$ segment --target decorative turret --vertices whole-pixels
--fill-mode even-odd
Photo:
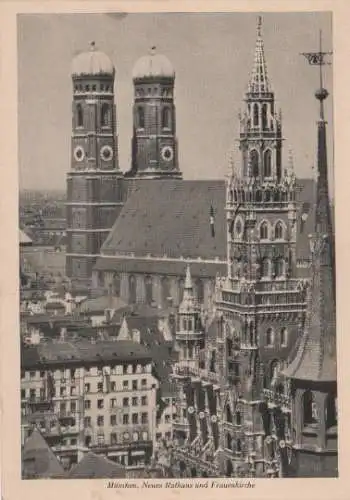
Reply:
[[[183,298],[178,310],[178,327],[176,333],[176,339],[180,352],[180,361],[184,361],[188,362],[189,366],[195,366],[196,361],[198,360],[199,350],[203,347],[204,335],[201,319],[201,308],[195,296],[190,270],[189,264],[186,269],[186,276],[185,280]]]
[[[320,66],[320,90],[315,94],[320,103],[320,117],[318,122],[317,185],[314,232],[311,238],[312,266],[311,279],[308,295],[307,312],[303,335],[296,354],[284,374],[290,379],[292,398],[292,426],[294,430],[293,445],[294,456],[292,473],[299,477],[322,477],[337,476],[337,379],[336,356],[336,308],[335,283],[334,238],[330,213],[326,140],[326,125],[323,106],[328,93],[322,86],[322,67],[325,63],[324,58],[327,53],[322,52],[321,42],[319,52],[304,54],[311,64]]]

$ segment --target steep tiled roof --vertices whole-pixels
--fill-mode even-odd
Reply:
[[[168,180],[138,181],[135,185],[101,250],[102,256],[97,259],[96,269],[101,270],[112,269],[116,271],[181,275],[185,275],[186,258],[195,259],[191,265],[191,272],[193,276],[203,277],[225,272],[226,242],[225,186],[224,180],[185,181],[184,180]],[[297,198],[300,203],[298,214],[297,260],[307,259],[309,255],[308,235],[313,223],[313,210],[315,195],[313,179],[298,179]],[[210,228],[210,206],[214,209],[215,233],[213,238]],[[209,260],[211,263],[201,261],[196,259]],[[303,222],[301,218],[302,214],[306,214]]]
[[[111,254],[126,252],[134,252],[136,256],[144,256],[148,254],[179,258],[180,256],[196,258],[205,255],[207,259],[218,257],[225,258],[225,245],[221,243],[225,238],[225,182],[220,180],[206,181],[194,181],[168,180],[139,181],[126,203],[111,232],[107,238],[102,248],[102,253]],[[210,229],[210,209],[213,205],[215,220],[215,237],[212,237]]]
[[[22,452],[22,474],[23,478],[63,478],[65,475],[64,469],[37,428],[35,428],[32,433],[25,442]]]
[[[94,478],[98,479],[107,478],[126,478],[126,472],[124,467],[108,459],[104,456],[98,455],[92,452],[88,452],[77,465],[74,466],[69,473],[69,479],[85,479]]]
[[[96,297],[98,298],[89,299],[83,302],[80,307],[80,312],[85,313],[92,313],[103,312],[107,309],[119,309],[125,307],[127,304],[123,300],[118,297],[104,295],[106,296]]]
[[[78,364],[82,362],[87,363],[100,363],[110,361],[151,361],[150,351],[143,345],[130,341],[97,341],[93,343],[86,340],[80,340],[75,342],[49,342],[28,347],[22,349],[22,368],[28,369],[32,367],[37,367],[39,363],[46,365]]]

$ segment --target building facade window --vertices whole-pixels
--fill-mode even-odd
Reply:
[[[136,397],[132,397],[132,406],[137,406],[138,404],[138,398]]]
[[[140,106],[139,106],[137,110],[137,124],[138,128],[143,129],[145,128],[145,117],[144,108]]]
[[[110,425],[115,426],[117,423],[117,419],[116,415],[111,415],[110,418]]]
[[[264,131],[265,129],[266,131],[268,122],[267,117],[267,105],[265,102],[262,106],[262,127]]]
[[[141,401],[142,406],[146,406],[147,404],[147,396],[142,396]]]
[[[253,178],[254,177],[259,177],[259,155],[257,150],[253,149],[250,153],[250,165]]]
[[[84,417],[84,427],[87,428],[91,427],[91,417]]]
[[[103,409],[104,407],[104,400],[102,399],[98,399],[97,402],[97,408],[99,409]]]
[[[129,398],[123,398],[123,407],[128,407],[129,405]]]
[[[134,275],[130,275],[129,278],[129,300],[131,304],[135,304],[136,302],[137,297],[136,292],[136,279]]]
[[[273,330],[272,328],[268,328],[266,331],[266,346],[268,347],[272,347],[274,343],[274,337]]]
[[[253,108],[253,125],[254,127],[258,127],[259,125],[259,107],[257,103],[254,103]]]
[[[170,129],[171,127],[170,113],[170,109],[168,107],[164,107],[162,111],[162,128],[165,129]]]
[[[278,221],[275,226],[275,233],[274,235],[275,239],[283,239],[283,233],[284,233],[283,229],[283,225],[281,221]]]
[[[137,390],[138,387],[137,380],[133,380],[132,383],[132,390]]]
[[[145,281],[145,294],[146,304],[151,305],[153,301],[153,284],[152,277],[150,276],[146,276]]]
[[[104,127],[110,127],[111,125],[111,112],[109,104],[105,103],[104,102],[101,108],[101,126]]]
[[[79,102],[76,107],[77,125],[77,127],[83,127],[83,111],[82,106]]]
[[[128,414],[124,414],[123,417],[123,425],[128,425],[129,423],[129,416]]]
[[[318,424],[318,414],[317,407],[314,395],[310,389],[304,392],[302,399],[303,411],[303,420],[304,426],[313,425]]]
[[[141,423],[143,424],[147,424],[148,422],[148,413],[142,413],[141,416]]]
[[[260,225],[260,239],[263,240],[267,240],[269,237],[269,232],[268,223],[265,221],[263,221]]]
[[[103,427],[104,423],[104,416],[100,415],[97,418],[97,426],[102,427]]]
[[[231,409],[229,404],[227,404],[226,409],[226,421],[231,423],[233,421],[232,416],[232,414]]]
[[[287,346],[288,342],[288,338],[287,331],[286,327],[282,327],[280,333],[280,343],[282,347],[283,347]]]
[[[138,415],[137,413],[133,413],[132,416],[132,424],[138,424]]]
[[[278,279],[279,278],[284,276],[285,266],[285,262],[283,258],[278,258],[275,263],[275,275]]]
[[[270,149],[267,149],[264,153],[264,177],[271,177],[272,173],[272,154]]]

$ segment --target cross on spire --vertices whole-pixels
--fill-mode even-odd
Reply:
[[[320,102],[320,119],[324,121],[324,105],[323,101],[328,97],[328,92],[323,86],[323,66],[331,64],[331,63],[326,61],[326,56],[333,54],[329,51],[326,52],[322,50],[322,30],[320,30],[319,35],[319,51],[315,52],[305,52],[301,54],[306,58],[310,65],[319,66],[319,89],[316,91],[315,96]]]

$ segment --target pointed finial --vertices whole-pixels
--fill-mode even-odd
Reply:
[[[192,287],[192,281],[190,269],[190,265],[188,263],[186,270],[185,287],[185,289],[191,289]]]
[[[91,41],[90,44],[90,50],[93,51],[97,48],[96,47],[95,41]]]
[[[252,73],[249,85],[249,92],[260,94],[270,91],[270,86],[269,81],[267,75],[267,71],[264,50],[264,45],[261,33],[262,18],[263,17],[259,16],[257,26],[257,35],[255,51],[254,64]]]
[[[130,335],[130,333],[127,321],[126,316],[124,316],[122,322],[119,332],[118,339],[121,340],[127,340],[131,338]]]
[[[257,27],[257,36],[260,37],[261,37],[262,21],[262,16],[260,16],[262,15],[258,16]]]
[[[288,170],[289,174],[292,174],[294,171],[294,163],[293,152],[291,147],[289,147],[288,154]]]

